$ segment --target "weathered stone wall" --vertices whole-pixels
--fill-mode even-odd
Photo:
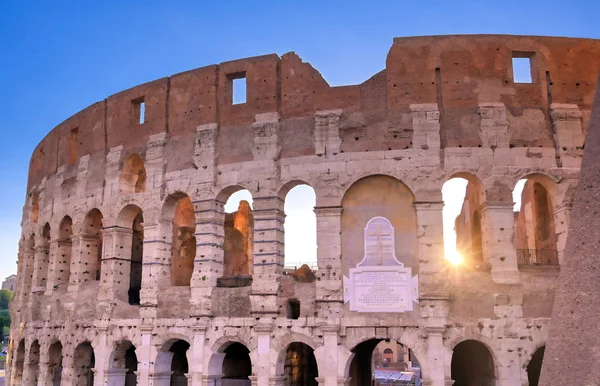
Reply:
[[[600,60],[600,41],[581,39],[484,35],[404,38],[394,39],[384,70],[360,85],[331,88],[316,70],[293,53],[244,59],[189,71],[132,88],[86,108],[52,130],[34,151],[31,161],[19,255],[19,285],[11,310],[13,347],[10,373],[30,380],[35,369],[31,346],[39,341],[39,377],[41,384],[50,384],[49,349],[56,340],[62,343],[64,384],[75,382],[75,348],[89,340],[95,353],[95,384],[114,384],[124,372],[112,360],[125,340],[136,346],[139,385],[166,385],[176,339],[188,341],[189,384],[199,385],[221,376],[224,350],[231,341],[244,344],[251,353],[253,381],[261,386],[281,383],[287,348],[293,342],[303,342],[315,350],[320,383],[331,386],[347,382],[354,347],[369,339],[393,339],[410,348],[421,363],[427,384],[441,386],[451,382],[452,348],[465,339],[483,342],[493,355],[496,385],[524,384],[528,359],[545,341],[558,268],[517,266],[511,192],[519,178],[530,176],[544,182],[552,203],[559,261],[562,254]],[[396,229],[396,256],[419,275],[420,298],[413,313],[351,313],[343,303],[342,276],[363,257],[362,236],[365,221],[379,214],[388,217]],[[467,176],[479,186],[478,211],[481,217],[482,259],[489,269],[480,271],[451,266],[443,259],[441,187],[453,176]],[[293,282],[283,274],[284,250],[283,205],[287,192],[301,182],[311,185],[316,193],[318,268],[315,282]],[[226,271],[224,247],[227,235],[223,204],[231,194],[245,187],[253,195],[253,231],[247,235],[252,277],[241,286],[217,286]],[[189,226],[175,220],[179,199],[188,196],[194,208],[196,248],[189,286],[172,272],[173,257],[183,249],[176,241]],[[511,58],[514,54],[531,56],[533,83],[523,84],[513,82]],[[140,305],[131,304],[131,263],[134,249],[142,255]],[[66,215],[72,220],[69,277],[59,274],[66,240],[60,231]],[[245,104],[232,104],[232,78],[246,75],[247,99]],[[300,300],[300,318],[286,319],[285,306],[290,299]],[[145,102],[145,120],[139,124],[138,104]],[[17,351],[22,341],[26,348],[21,359]]]

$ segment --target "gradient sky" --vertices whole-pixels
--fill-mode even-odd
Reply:
[[[99,2],[0,0],[0,9],[0,171],[0,279],[16,271],[16,256],[29,158],[35,146],[54,126],[83,108],[112,94],[139,84],[186,70],[233,59],[270,53],[282,54],[293,50],[320,71],[331,85],[359,84],[385,67],[385,56],[395,36],[471,33],[506,33],[600,38],[600,1],[444,1],[354,1],[350,0],[302,1],[128,1],[107,0]]]

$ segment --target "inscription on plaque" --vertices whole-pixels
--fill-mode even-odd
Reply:
[[[350,311],[365,312],[405,312],[413,310],[413,302],[418,302],[418,276],[412,277],[412,270],[397,260],[395,253],[394,229],[390,221],[383,217],[375,217],[367,223],[364,232],[364,242],[365,248],[363,260],[354,268],[349,269],[349,277],[344,277],[344,302],[350,302]]]

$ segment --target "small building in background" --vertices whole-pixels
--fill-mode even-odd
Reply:
[[[7,289],[11,291],[11,292],[15,292],[16,287],[17,283],[17,275],[14,274],[9,276],[2,282],[2,289]]]

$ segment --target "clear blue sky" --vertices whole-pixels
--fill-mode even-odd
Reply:
[[[199,1],[54,1],[0,0],[0,9],[0,151],[0,279],[16,271],[16,255],[29,158],[34,147],[54,126],[83,108],[114,93],[141,83],[182,71],[228,60],[269,53],[297,52],[303,59],[312,63],[332,85],[354,84],[362,82],[384,67],[386,54],[395,36],[470,33],[495,33],[551,35],[600,38],[600,0],[564,1],[375,1],[330,0],[310,1]]]

